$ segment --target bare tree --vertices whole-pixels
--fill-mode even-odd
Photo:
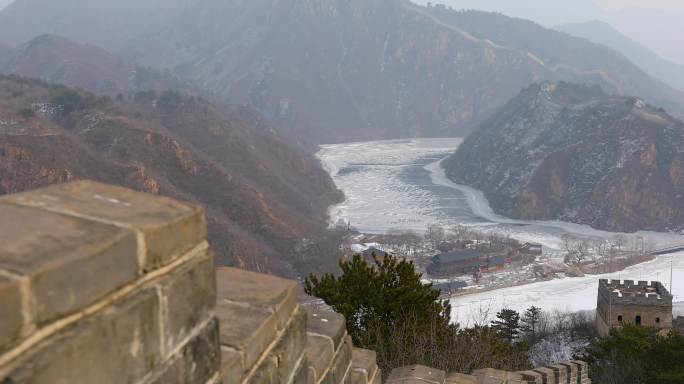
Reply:
[[[437,248],[438,245],[445,240],[445,233],[444,229],[440,226],[436,224],[428,225],[424,236],[426,241],[427,241],[431,244],[433,248]]]
[[[627,245],[628,241],[628,237],[622,234],[616,234],[613,238],[613,242],[615,246],[619,252],[622,252],[623,248]]]

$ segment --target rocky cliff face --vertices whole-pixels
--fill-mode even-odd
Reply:
[[[684,225],[684,123],[636,98],[608,96],[598,88],[561,83],[546,83],[530,86],[480,126],[444,164],[450,179],[483,190],[495,210],[509,216],[526,219],[558,219],[587,224],[597,228],[618,231],[683,229]]]
[[[531,83],[542,80],[562,80],[598,84],[613,94],[637,95],[669,110],[684,109],[684,95],[650,77],[613,50],[522,20],[481,12],[459,12],[440,7],[422,7],[405,0],[317,0],[295,1],[269,0],[168,0],[161,7],[158,0],[102,0],[95,6],[79,0],[65,0],[58,5],[48,0],[18,0],[0,14],[0,35],[14,45],[43,32],[59,33],[77,41],[98,44],[136,64],[169,71],[225,102],[250,105],[276,123],[286,135],[309,145],[341,141],[422,136],[455,136],[467,132]],[[86,29],[94,24],[103,24],[110,35],[101,35],[102,27],[89,34]],[[29,13],[37,7],[45,12]],[[32,20],[20,24],[15,20]]]
[[[135,99],[115,101],[62,86],[52,86],[37,80],[0,76],[0,194],[13,193],[61,182],[87,178],[198,203],[206,208],[208,220],[209,240],[221,264],[293,276],[335,261],[323,257],[305,265],[295,252],[302,238],[316,239],[326,229],[326,207],[340,197],[332,182],[313,157],[299,154],[286,147],[263,121],[259,129],[249,126],[245,111],[224,112],[202,99],[173,92],[140,92]]]

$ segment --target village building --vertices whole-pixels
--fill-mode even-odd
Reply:
[[[456,281],[452,281],[440,283],[433,284],[433,288],[439,289],[443,295],[449,295],[457,292],[468,286],[467,282],[457,280]]]
[[[375,260],[382,262],[386,256],[390,255],[388,252],[378,249],[374,247],[370,247],[365,249],[361,254],[366,262],[372,265],[374,264]]]
[[[673,325],[672,303],[673,297],[660,282],[639,281],[635,284],[634,280],[624,280],[626,281],[601,279],[599,283],[597,303],[596,326],[600,335],[607,335],[611,329],[627,324],[653,327],[657,329],[671,329]]]
[[[465,250],[459,250],[440,254],[433,257],[427,268],[428,275],[437,276],[454,276],[499,270],[504,268],[506,261],[504,257],[500,256],[491,256],[483,254],[480,250],[467,249]]]
[[[456,242],[444,241],[440,243],[439,243],[437,247],[437,250],[443,253],[450,252],[457,249],[466,247],[465,243],[461,242],[461,243]]]
[[[519,248],[519,252],[530,255],[542,255],[543,253],[543,247],[541,244],[528,242],[526,243],[525,243]]]

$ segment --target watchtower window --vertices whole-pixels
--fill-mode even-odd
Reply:
[[[617,319],[618,319],[618,322],[622,322],[623,320],[623,316],[621,315],[619,315]]]
[[[637,315],[635,319],[635,323],[637,326],[641,325],[641,316],[639,315]]]
[[[660,318],[658,317],[656,317],[655,321],[658,325],[660,322]]]

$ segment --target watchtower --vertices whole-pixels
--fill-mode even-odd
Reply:
[[[639,281],[635,284],[633,280],[624,280],[626,281],[601,279],[599,283],[597,303],[596,325],[600,335],[607,335],[611,328],[618,327],[624,324],[630,324],[653,327],[659,329],[672,329],[672,303],[673,297],[660,282]]]

